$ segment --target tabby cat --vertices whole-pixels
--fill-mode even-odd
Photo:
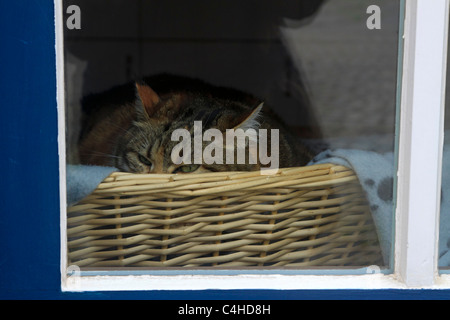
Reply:
[[[165,74],[145,78],[139,82],[116,87],[104,93],[88,96],[83,102],[85,116],[78,147],[80,162],[84,164],[116,167],[122,171],[140,173],[181,173],[219,171],[241,171],[258,170],[264,166],[259,160],[255,163],[246,162],[240,164],[236,162],[232,163],[187,163],[175,164],[171,156],[173,148],[180,142],[171,139],[174,130],[182,128],[193,134],[193,125],[195,121],[201,121],[203,130],[214,128],[225,134],[225,130],[238,128],[247,129],[278,129],[279,167],[304,166],[314,155],[297,137],[290,133],[273,112],[257,98],[249,94],[233,89],[210,85],[200,80]],[[210,142],[203,141],[203,148]],[[271,135],[267,144],[270,146]]]

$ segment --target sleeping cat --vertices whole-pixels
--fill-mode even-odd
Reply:
[[[225,136],[227,129],[257,130],[266,129],[278,129],[278,141],[279,167],[304,166],[314,155],[296,136],[292,135],[273,112],[261,101],[252,95],[233,89],[210,85],[200,80],[165,74],[145,78],[139,82],[116,87],[104,93],[90,96],[83,101],[85,117],[78,147],[81,164],[108,166],[115,167],[122,171],[138,173],[194,173],[217,171],[243,171],[258,170],[266,166],[256,155],[256,164],[247,159],[243,163],[226,161],[211,163],[192,163],[186,162],[178,163],[174,161],[172,151],[179,142],[172,139],[172,133],[177,129],[184,129],[192,135],[194,134],[194,123],[201,123],[202,130],[217,129]],[[269,135],[267,145],[271,147],[271,141],[273,137]],[[203,148],[211,142],[202,141]],[[269,148],[268,153],[275,152]],[[223,145],[224,149],[230,147]],[[187,159],[185,154],[182,159]]]

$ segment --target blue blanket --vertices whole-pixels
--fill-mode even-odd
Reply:
[[[351,168],[356,173],[369,201],[372,215],[376,228],[385,263],[389,262],[393,238],[393,224],[394,220],[393,199],[393,188],[394,162],[393,153],[380,154],[371,151],[367,151],[346,149],[339,149],[337,150],[327,150],[321,153],[312,160],[310,164],[331,163],[342,165]]]
[[[343,165],[352,168],[358,176],[361,185],[366,193],[370,206],[371,211],[378,235],[385,263],[389,263],[393,247],[394,231],[394,206],[393,201],[394,163],[394,154],[391,152],[383,154],[369,151],[342,149],[336,150],[327,150],[316,156],[310,164],[327,163],[333,163]],[[439,234],[439,266],[442,267],[450,266],[450,165],[450,145],[444,147],[442,180],[441,201],[440,227]]]
[[[74,204],[81,200],[93,192],[96,188],[108,175],[117,170],[117,169],[110,167],[93,166],[83,165],[67,165],[66,170],[67,199],[67,201],[69,206]]]

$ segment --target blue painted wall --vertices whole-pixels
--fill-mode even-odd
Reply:
[[[1,184],[0,201],[0,299],[192,299],[398,299],[449,298],[448,291],[406,291],[390,290],[368,291],[354,290],[306,291],[244,290],[224,291],[213,290],[203,291],[100,292],[90,293],[64,293],[60,292],[59,198],[58,181],[57,120],[54,19],[53,2],[49,0],[18,0],[10,1],[0,0],[0,34],[1,38],[0,59],[0,152],[0,180]]]

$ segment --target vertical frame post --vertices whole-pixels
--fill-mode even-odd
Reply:
[[[445,86],[449,0],[407,0],[405,10],[404,48],[400,121],[397,194],[395,272],[406,285],[412,287],[433,285],[437,272],[438,233],[443,141],[443,122]]]

